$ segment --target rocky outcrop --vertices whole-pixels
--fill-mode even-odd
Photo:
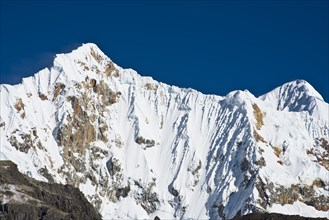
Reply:
[[[311,149],[306,152],[308,153],[306,154],[315,156],[317,162],[327,169],[329,172],[329,141],[323,137],[321,138],[316,138],[315,141],[315,146],[319,146],[321,148],[315,149]]]
[[[84,94],[81,96],[67,96],[65,101],[70,102],[73,112],[65,117],[68,123],[64,123],[55,130],[54,134],[59,145],[64,147],[65,155],[70,154],[69,151],[77,152],[80,155],[84,154],[85,148],[89,146],[91,142],[95,141],[97,139],[104,141],[108,141],[106,133],[109,127],[104,122],[102,115],[106,107],[117,102],[121,94],[122,93],[112,91],[107,84],[103,81],[98,82],[96,79],[90,79],[87,77],[85,82],[83,82],[80,86],[85,85],[86,88],[96,94],[96,99],[89,94]],[[96,115],[88,113],[88,109],[93,109],[96,108],[100,116],[96,117]],[[58,95],[57,88],[60,88],[60,92],[66,87],[60,84],[55,89],[54,93]],[[65,97],[65,90],[63,94]]]
[[[70,185],[52,184],[37,181],[19,172],[16,165],[10,161],[0,161],[0,215],[1,219],[14,219],[18,220],[23,219],[101,219],[101,216],[95,211],[94,207],[90,204],[79,190]]]
[[[65,85],[61,83],[57,83],[55,86],[53,100],[54,102],[58,96],[62,91],[65,87]]]
[[[253,113],[255,118],[257,122],[256,126],[257,130],[260,130],[261,128],[264,124],[263,120],[264,116],[264,114],[258,106],[258,105],[254,103],[252,106],[253,108]]]
[[[43,147],[41,143],[37,134],[36,130],[32,129],[33,130],[28,133],[23,133],[17,129],[15,130],[14,130],[9,138],[9,143],[10,141],[11,146],[15,147],[15,149],[25,153],[27,153],[30,149],[34,148],[38,147],[36,148],[42,149]],[[17,139],[17,137],[18,135],[20,140]]]
[[[149,182],[147,186],[144,186],[140,183],[136,181],[134,182],[138,189],[135,195],[135,199],[138,205],[139,203],[145,211],[149,214],[154,212],[159,206],[160,201],[159,203],[158,195],[157,193],[152,191],[153,188],[156,184],[156,180],[154,177],[151,182]]]
[[[141,145],[145,145],[146,148],[149,148],[155,146],[155,141],[153,140],[145,139],[144,137],[140,136],[138,136],[135,141],[137,144]]]
[[[145,87],[147,90],[151,90],[156,91],[158,87],[158,85],[150,83],[146,83],[145,86]]]
[[[15,109],[16,107],[17,113],[19,113],[21,118],[24,119],[26,115],[25,112],[25,108],[24,110],[25,105],[22,100],[23,99],[19,98],[16,100],[15,106],[14,104]]]
[[[314,218],[304,217],[296,215],[285,215],[277,213],[252,213],[250,214],[238,217],[233,218],[233,220],[324,220],[327,218]]]
[[[109,87],[104,81],[99,81],[101,82],[97,85],[94,86],[96,87],[95,91],[98,95],[102,97],[101,102],[101,104],[106,106],[111,105],[117,102],[117,101],[121,94],[120,92],[116,92],[112,91]]]
[[[316,209],[322,211],[329,211],[329,198],[323,195],[317,195],[316,191],[320,188],[324,189],[325,184],[322,180],[318,179],[313,182],[313,185],[303,185],[299,184],[295,185],[294,184],[289,187],[280,186],[276,186],[272,183],[266,184],[261,180],[256,183],[256,187],[258,191],[260,196],[259,203],[264,209],[268,206],[272,206],[274,204],[279,204],[283,205],[288,204],[292,204],[297,200],[302,202],[310,206],[312,206]]]

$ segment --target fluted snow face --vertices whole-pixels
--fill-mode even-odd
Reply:
[[[259,98],[263,100],[273,107],[280,111],[284,110],[285,111],[299,112],[306,111],[314,117],[319,118],[323,120],[329,121],[329,112],[328,107],[324,101],[322,97],[309,83],[304,80],[297,80],[285,84],[264,95]]]
[[[20,170],[37,179],[72,184],[80,189],[91,203],[100,211],[104,218],[171,218],[228,218],[260,210],[309,216],[326,216],[328,209],[328,142],[329,138],[328,105],[316,91],[306,81],[293,81],[257,99],[247,91],[234,91],[223,97],[203,94],[191,89],[183,89],[157,82],[150,77],[142,77],[133,70],[121,68],[115,64],[94,44],[86,44],[68,54],[57,55],[52,68],[43,70],[15,86],[1,85],[1,112],[0,119],[1,141],[1,159],[9,159],[17,163]],[[282,187],[294,192],[295,188],[312,190],[308,197],[298,194],[285,195]],[[309,205],[311,200],[323,205]],[[46,166],[48,174],[40,172]]]

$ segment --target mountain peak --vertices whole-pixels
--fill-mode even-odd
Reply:
[[[327,114],[327,107],[324,101],[322,96],[315,90],[311,84],[304,80],[299,79],[284,84],[276,88],[270,92],[258,97],[272,107],[280,111],[286,111],[297,112],[306,111],[310,113],[310,115],[317,117],[322,117]]]
[[[92,43],[86,43],[68,53],[57,54],[51,71],[52,78],[56,78],[56,81],[60,81],[64,84],[69,81],[80,82],[84,81],[86,77],[96,79],[102,78],[106,76],[110,76],[113,72],[117,72],[116,69],[118,66],[112,62],[110,58],[105,55],[99,48],[96,44]],[[55,77],[58,75],[60,77]]]
[[[280,212],[315,217],[327,216],[329,195],[327,188],[329,131],[327,119],[328,104],[322,101],[322,97],[304,80],[297,80],[283,85],[258,99],[247,91],[234,91],[223,97],[202,94],[192,89],[183,89],[157,82],[148,77],[139,76],[135,71],[118,67],[94,44],[87,43],[69,53],[57,55],[52,68],[42,70],[33,77],[26,78],[19,86],[0,86],[0,128],[1,150],[0,159],[13,160],[22,172],[39,180],[73,185],[80,189],[105,219],[134,218],[153,219],[157,216],[163,219],[227,219],[257,211]],[[311,116],[318,116],[318,120],[314,120],[304,111],[308,111]]]
[[[80,61],[85,60],[89,57],[87,56],[91,56],[97,61],[99,61],[103,59],[108,59],[108,58],[99,48],[96,44],[92,43],[83,43],[82,45],[68,53],[64,54],[58,54],[58,56],[61,55],[66,55],[74,59],[78,59],[79,61],[81,58],[85,58]]]
[[[324,101],[322,96],[316,91],[312,85],[305,80],[301,79],[297,79],[297,80],[292,81],[284,84],[282,87],[286,87],[287,89],[298,90],[299,92],[303,92],[307,93],[308,96],[311,96],[318,99],[322,101]]]
[[[103,56],[106,56],[96,44],[92,43],[83,43],[82,46],[79,47],[75,50],[83,52],[90,53],[90,54],[94,52],[99,54]]]
[[[261,99],[265,99],[267,97],[271,95],[278,96],[285,94],[297,94],[300,96],[306,95],[307,96],[313,97],[320,100],[320,101],[324,101],[322,96],[316,91],[312,85],[305,80],[301,79],[298,79],[293,81],[283,84],[283,85],[276,88],[270,92],[260,97]]]

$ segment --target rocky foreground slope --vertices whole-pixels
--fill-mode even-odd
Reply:
[[[114,63],[94,44],[86,44],[68,54],[57,55],[51,68],[42,70],[32,77],[26,78],[18,85],[0,85],[0,105],[1,159],[13,160],[22,172],[39,180],[72,185],[79,188],[105,219],[149,218],[174,219],[188,218],[205,219],[229,219],[251,213],[277,213],[310,217],[328,217],[329,203],[329,124],[329,106],[310,84],[302,80],[289,82],[258,98],[247,91],[233,91],[225,96],[205,95],[192,89],[183,89],[158,82],[149,77],[142,77],[133,70],[121,68]]]
[[[32,219],[101,219],[101,217],[90,203],[86,199],[82,193],[77,189],[69,185],[51,184],[38,181],[24,175],[17,170],[17,165],[10,161],[0,161],[0,219],[13,219],[17,220]]]

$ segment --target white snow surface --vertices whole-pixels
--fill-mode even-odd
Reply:
[[[269,207],[269,212],[272,213],[279,213],[289,215],[298,215],[302,216],[309,217],[329,218],[329,213],[327,212],[317,212],[314,207],[310,206],[308,206],[304,203],[300,202],[298,200],[292,204],[284,204],[286,205],[274,204],[270,209]]]
[[[158,216],[162,219],[210,219],[232,218],[238,214],[249,214],[259,207],[259,193],[255,187],[256,182],[260,179],[267,183],[271,182],[276,186],[290,187],[293,183],[311,186],[316,179],[320,179],[326,186],[317,190],[319,195],[329,196],[329,173],[323,164],[319,162],[316,155],[306,153],[312,151],[323,155],[325,150],[317,140],[329,140],[329,106],[312,86],[303,80],[297,80],[286,84],[258,98],[247,91],[234,91],[224,96],[206,95],[192,89],[179,88],[158,82],[149,77],[141,76],[131,69],[123,69],[113,63],[119,74],[108,76],[104,73],[107,64],[112,62],[95,44],[87,43],[70,53],[57,55],[52,68],[42,70],[31,77],[24,78],[20,85],[0,85],[0,127],[1,137],[0,160],[13,160],[18,166],[19,170],[38,180],[49,181],[37,171],[45,167],[56,182],[66,184],[67,180],[62,171],[75,172],[78,177],[87,179],[76,184],[90,202],[98,207],[104,219],[125,219],[129,218],[150,219]],[[107,141],[97,140],[87,145],[84,155],[72,155],[73,160],[80,160],[85,166],[85,171],[74,170],[72,164],[65,163],[63,156],[64,146],[59,146],[56,136],[57,128],[69,123],[67,117],[74,112],[67,98],[74,96],[79,98],[92,97],[87,113],[98,118],[92,122],[97,129],[100,121],[108,126],[106,133]],[[315,217],[328,217],[327,212],[318,210],[297,200],[294,204],[268,206],[264,211]],[[100,112],[101,97],[94,94],[92,90],[79,85],[83,83],[88,84],[90,79],[106,83],[112,91],[121,93],[116,103],[106,106],[104,112]],[[154,183],[149,192],[155,193],[158,200],[154,212],[148,213],[139,200],[142,188],[146,189]],[[32,140],[31,146],[26,153],[16,148],[10,138],[14,136],[19,143],[24,143],[24,134],[31,134]],[[113,199],[110,193],[114,186],[121,188],[131,186],[128,195]],[[110,172],[109,163],[114,157],[120,165],[120,178]],[[256,104],[263,113],[263,125],[259,127],[254,113]],[[154,141],[154,146],[150,147],[135,142],[138,137]],[[57,83],[62,83],[65,87],[55,98],[55,88]],[[273,146],[284,149],[280,155],[275,155]],[[19,110],[15,106],[20,99],[25,107]],[[267,163],[263,167],[256,164],[261,158]],[[255,133],[262,137],[263,141],[257,140]],[[48,98],[44,101],[39,94],[44,94]],[[174,196],[173,189],[179,194]],[[92,54],[98,54],[99,60]],[[88,174],[94,178],[86,178]],[[243,167],[245,161],[249,162]]]

